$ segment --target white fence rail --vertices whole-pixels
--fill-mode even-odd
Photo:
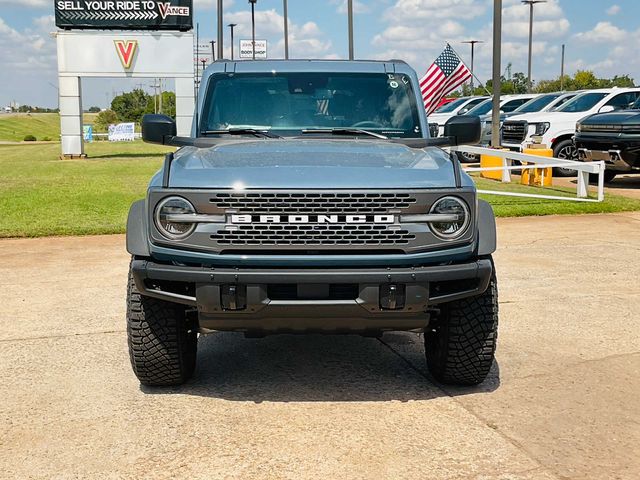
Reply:
[[[454,151],[477,155],[488,155],[502,159],[502,166],[494,167],[463,167],[466,172],[502,171],[502,182],[511,182],[511,172],[517,170],[547,168],[561,168],[575,170],[577,174],[577,185],[576,198],[568,197],[497,191],[491,191],[479,190],[480,193],[508,196],[537,198],[553,200],[561,200],[585,202],[602,202],[604,198],[604,179],[605,163],[601,161],[595,162],[581,162],[533,155],[515,152],[472,146],[459,146],[450,148]],[[598,175],[597,192],[597,199],[588,198],[589,175]],[[513,161],[525,162],[527,165],[513,165]]]

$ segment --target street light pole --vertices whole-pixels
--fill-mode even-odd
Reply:
[[[348,0],[348,20],[349,54],[349,60],[354,60],[354,49],[353,26],[353,0]]]
[[[288,26],[288,0],[283,0],[283,4],[284,26],[284,47],[285,59],[289,59],[289,49]]]
[[[224,59],[223,40],[223,0],[217,0],[217,33],[218,55],[218,59]]]
[[[562,47],[561,67],[561,91],[564,91],[564,76],[565,56],[565,44],[563,44]]]
[[[257,2],[257,0],[248,0],[251,5],[252,30],[252,59],[255,60],[255,5]]]
[[[231,52],[231,59],[233,62],[234,58],[234,28],[238,25],[234,23],[232,23],[227,26],[230,28]]]
[[[493,25],[493,95],[492,118],[492,129],[491,146],[495,148],[499,147],[500,143],[500,106],[501,84],[501,41],[502,19],[502,0],[494,0]]]
[[[529,5],[530,11],[529,34],[529,43],[528,66],[528,92],[531,93],[532,89],[532,49],[533,29],[533,25],[534,5],[540,3],[547,3],[547,0],[521,0],[524,5]]]
[[[479,43],[485,43],[482,41],[475,40],[472,40],[468,41],[464,41],[461,43],[470,44],[471,46],[471,75],[472,73],[471,82],[471,87],[472,93],[473,95],[474,85],[474,55],[475,45]]]

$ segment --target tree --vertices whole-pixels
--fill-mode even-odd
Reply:
[[[101,111],[100,107],[96,106],[93,106],[88,109],[89,114],[90,113],[99,113]]]
[[[99,112],[95,120],[94,125],[95,130],[101,132],[107,132],[109,125],[113,124],[118,122],[118,118],[116,113],[112,110],[104,110],[104,111]]]
[[[573,77],[565,74],[562,83],[560,79],[552,80],[543,80],[537,83],[535,90],[538,93],[548,93],[562,90],[571,91],[589,89],[607,88],[616,87],[633,87],[635,83],[633,78],[628,75],[616,75],[611,79],[601,78],[597,78],[594,73],[590,71],[582,70],[575,73]]]
[[[170,92],[164,91],[166,92],[162,92],[162,110],[160,113],[167,115],[170,117],[175,118],[176,114],[176,98],[174,92]]]
[[[136,89],[131,92],[125,93],[114,98],[111,104],[111,108],[116,114],[119,121],[124,122],[140,122],[144,114],[153,112],[153,97],[149,95],[141,89]]]

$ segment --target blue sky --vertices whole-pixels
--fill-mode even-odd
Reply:
[[[469,47],[460,43],[471,38],[487,42],[477,47],[476,73],[483,81],[490,75],[492,0],[356,0],[355,49],[357,58],[399,58],[407,60],[419,73],[423,72],[449,41],[465,60],[469,59]],[[640,2],[636,0],[551,0],[537,6],[534,34],[534,80],[558,77],[560,68],[560,49],[563,42],[567,47],[566,71],[571,73],[578,69],[591,69],[601,76],[629,74],[640,84],[640,57],[633,54],[640,43]],[[55,106],[57,93],[55,42],[48,34],[55,30],[53,19],[53,0],[0,0],[0,106],[15,101],[21,104]],[[347,54],[346,0],[309,1],[289,0],[290,52],[292,58],[345,58]],[[528,21],[528,7],[521,5],[520,0],[504,0],[503,67],[512,62],[512,72],[526,72]],[[257,37],[269,40],[270,57],[282,57],[282,0],[257,0]],[[130,89],[137,81],[103,79],[85,81],[83,85],[83,106],[105,106],[112,92]],[[250,10],[247,0],[225,0],[225,23],[238,23],[236,39],[250,37]],[[195,21],[200,23],[201,41],[215,38],[216,0],[195,0]],[[229,47],[228,29],[225,29],[226,46]]]

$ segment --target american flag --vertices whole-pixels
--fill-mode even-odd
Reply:
[[[431,114],[438,106],[441,99],[450,92],[454,90],[466,81],[471,78],[472,74],[448,43],[445,49],[427,71],[425,75],[420,82],[422,96],[427,114]]]

